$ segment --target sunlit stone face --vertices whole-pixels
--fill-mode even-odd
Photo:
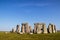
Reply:
[[[25,33],[29,33],[29,27],[28,23],[23,23],[22,26],[22,32]]]
[[[35,27],[34,27],[37,34],[43,33],[47,33],[47,29],[45,25],[46,24],[40,23],[35,23]]]
[[[49,24],[48,28],[49,28],[48,32],[49,30],[49,33],[56,33],[56,29],[55,25],[51,24]]]
[[[42,25],[38,25],[37,28],[37,33],[42,33],[43,32],[43,28]]]
[[[17,25],[16,28],[16,32],[20,33],[20,25]]]

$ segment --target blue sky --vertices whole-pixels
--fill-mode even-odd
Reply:
[[[42,22],[46,23],[47,27],[49,23],[51,23],[55,24],[58,30],[60,29],[60,0],[0,0],[0,31],[10,31],[14,26],[15,28],[17,24],[20,24],[21,27],[21,23],[26,22],[30,23],[28,24],[32,26],[33,29],[34,27],[34,23],[37,22]]]

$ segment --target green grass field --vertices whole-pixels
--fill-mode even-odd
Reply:
[[[60,40],[60,33],[50,34],[23,34],[11,33],[5,34],[7,33],[1,32],[0,33],[0,40]]]

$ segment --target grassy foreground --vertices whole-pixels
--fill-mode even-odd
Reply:
[[[60,40],[60,33],[50,34],[23,34],[11,33],[5,34],[7,33],[1,32],[0,33],[0,40]]]

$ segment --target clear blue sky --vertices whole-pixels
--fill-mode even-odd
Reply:
[[[37,22],[42,22],[46,23],[47,26],[49,23],[52,23],[56,25],[57,29],[60,29],[60,0],[0,0],[0,31],[6,31],[10,30],[18,24],[22,25],[20,24],[23,22],[28,22],[32,27],[33,28],[34,23]]]

